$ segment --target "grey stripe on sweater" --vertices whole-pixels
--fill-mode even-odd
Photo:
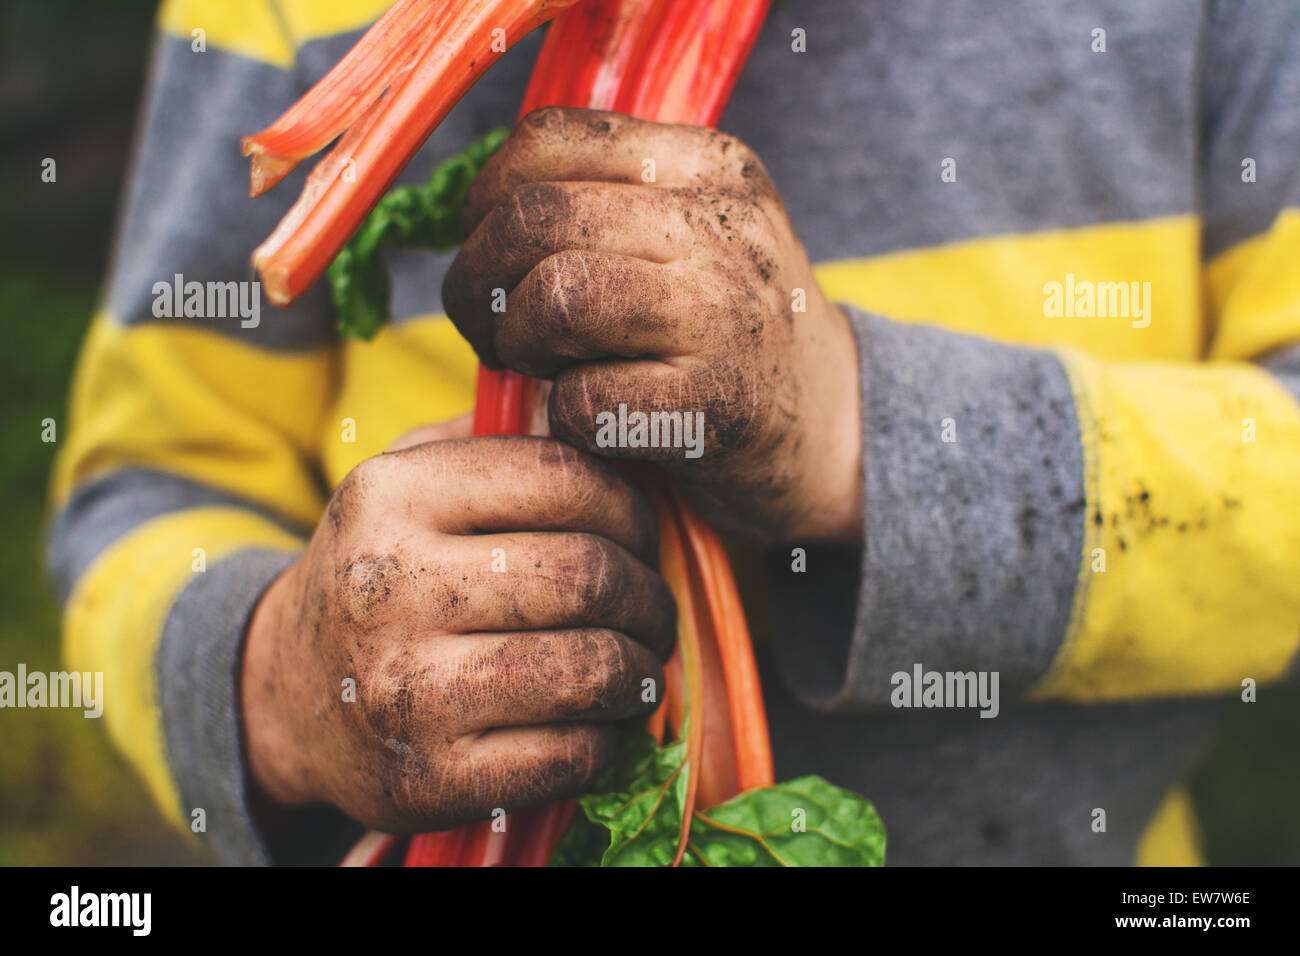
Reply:
[[[224,492],[191,480],[149,469],[130,468],[113,472],[78,489],[59,514],[50,532],[47,548],[47,565],[54,579],[61,599],[66,601],[76,583],[99,555],[124,535],[153,519],[185,509],[212,506],[233,506],[256,512],[292,532],[305,536],[311,529],[293,528],[273,513],[239,496]]]
[[[775,634],[779,659],[799,696],[827,710],[845,711],[888,702],[894,672],[911,672],[915,664],[946,671],[999,671],[1001,692],[1011,699],[1045,672],[1066,633],[1083,544],[1085,500],[1080,439],[1070,383],[1061,364],[1050,352],[1004,345],[927,326],[904,325],[848,309],[858,341],[863,389],[864,555],[854,556],[852,578],[862,582],[859,590],[837,573],[829,595],[821,585],[827,570],[820,562],[846,562],[846,556],[820,551],[806,573],[786,567],[772,578],[780,598],[811,609],[858,590],[854,625],[837,632],[842,645],[832,654],[808,655],[806,629],[780,630]]]
[[[160,700],[170,768],[179,791],[185,818],[196,820],[195,811],[202,810],[206,840],[224,863],[269,863],[269,854],[252,820],[250,809],[250,780],[243,757],[239,686],[243,638],[254,607],[272,580],[292,562],[294,555],[266,550],[238,552],[195,576],[170,611],[155,658],[160,678]]]

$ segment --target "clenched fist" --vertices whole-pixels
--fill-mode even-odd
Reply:
[[[824,296],[772,183],[758,158],[740,141],[713,130],[640,121],[612,112],[548,108],[527,115],[473,183],[464,209],[471,235],[446,277],[442,295],[448,313],[488,367],[507,367],[553,381],[548,410],[553,435],[605,455],[655,461],[674,470],[688,495],[714,521],[771,542],[802,540],[852,541],[860,535],[860,416],[856,346],[846,316]]]
[[[282,804],[328,803],[370,827],[396,833],[427,831],[577,793],[601,772],[612,753],[616,722],[653,712],[662,689],[661,661],[672,649],[676,614],[669,590],[654,570],[656,534],[650,506],[607,464],[550,438],[457,438],[423,443],[365,461],[342,481],[304,554],[271,587],[253,616],[243,662],[242,701],[248,761],[261,788]]]

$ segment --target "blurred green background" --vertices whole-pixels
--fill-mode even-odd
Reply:
[[[41,565],[47,479],[55,446],[40,442],[41,420],[52,416],[64,427],[66,388],[79,343],[97,299],[147,60],[154,0],[7,0],[0,13],[0,191],[4,228],[0,257],[0,318],[4,332],[0,377],[4,411],[0,483],[7,532],[0,539],[0,670],[50,670],[58,667],[58,609]],[[143,788],[108,744],[101,725],[67,709],[0,711],[0,864],[204,863],[206,856],[163,823]],[[1263,688],[1259,704],[1230,706],[1214,745],[1193,773],[1192,787],[1210,861],[1217,864],[1300,864],[1300,687]],[[41,160],[48,156],[58,160],[57,184],[40,182]]]
[[[0,9],[0,200],[3,237],[0,252],[0,318],[4,332],[0,376],[4,413],[0,426],[0,499],[4,505],[5,534],[0,537],[0,670],[59,668],[58,607],[41,565],[48,475],[56,446],[40,441],[41,420],[54,417],[64,438],[67,386],[77,350],[97,300],[146,67],[155,0],[5,0]],[[175,864],[205,861],[197,847],[165,824],[142,786],[108,743],[101,721],[88,720],[75,710],[0,710],[0,864]],[[57,161],[57,182],[41,183],[41,161],[48,156]]]

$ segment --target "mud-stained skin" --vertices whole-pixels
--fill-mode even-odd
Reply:
[[[486,364],[553,380],[547,411],[553,435],[604,455],[655,461],[674,470],[697,505],[718,523],[768,542],[853,541],[860,535],[860,433],[856,347],[846,316],[823,296],[774,186],[759,159],[740,141],[714,130],[645,122],[601,111],[548,108],[529,114],[483,170],[466,198],[465,215],[472,233],[443,282],[443,305]],[[597,446],[597,416],[621,405],[645,413],[704,413],[704,454],[688,459],[681,448]],[[506,290],[505,311],[492,308],[496,289]],[[647,160],[654,162],[654,182],[643,180]]]
[[[653,568],[657,545],[652,511],[609,464],[594,457],[596,415],[622,404],[640,412],[704,413],[704,454],[687,460],[678,449],[601,448],[602,454],[653,459],[671,468],[706,515],[768,542],[854,541],[860,535],[860,439],[856,346],[846,318],[822,293],[762,162],[741,142],[716,131],[641,122],[611,113],[549,109],[528,115],[476,180],[465,205],[472,234],[446,278],[443,299],[451,316],[489,366],[509,366],[551,380],[548,414],[556,438],[466,438],[465,426],[425,429],[356,469],[340,484],[305,554],[272,587],[255,613],[244,655],[243,705],[250,765],[260,788],[287,805],[327,801],[366,825],[390,832],[424,831],[579,792],[608,765],[619,721],[644,717],[655,705],[641,700],[645,680],[661,684],[676,625],[672,596]],[[497,288],[507,290],[505,313],[490,307]],[[643,181],[646,159],[654,160],[654,182]]]
[[[650,507],[608,464],[553,439],[514,437],[440,440],[436,428],[415,445],[364,462],[340,484],[304,555],[276,581],[254,614],[244,658],[243,703],[249,760],[260,787],[284,804],[327,801],[368,826],[391,832],[419,832],[577,793],[608,766],[617,722],[643,718],[656,706],[641,699],[644,680],[663,686],[662,660],[671,652],[676,623],[671,593],[651,565],[658,544]]]
[[[349,560],[337,576],[338,592],[342,598],[342,613],[345,620],[361,629],[367,628],[369,622],[376,619],[384,604],[390,598],[397,578],[402,574],[403,568],[397,557],[393,555],[362,554]]]

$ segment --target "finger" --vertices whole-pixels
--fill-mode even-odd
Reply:
[[[488,728],[586,720],[606,722],[648,715],[655,709],[664,684],[662,664],[648,648],[627,636],[604,628],[469,635],[450,639],[441,650],[450,654],[448,674],[434,687],[432,682],[424,682],[430,706],[438,705],[445,712],[450,704],[456,716],[449,730],[458,734]]]
[[[609,457],[653,461],[669,467],[683,466],[706,455],[753,448],[763,433],[762,419],[771,409],[761,377],[740,364],[718,364],[686,359],[679,366],[644,360],[592,362],[570,366],[555,377],[548,404],[548,422],[554,437]]]
[[[759,161],[745,145],[728,134],[702,127],[652,122],[613,112],[548,106],[526,115],[477,176],[468,193],[462,212],[471,229],[519,186],[529,182],[594,181],[657,186],[745,185],[765,176]]]
[[[504,631],[584,627],[610,628],[629,635],[666,657],[672,648],[677,617],[670,589],[658,574],[623,548],[605,538],[589,534],[530,533],[477,536],[460,540],[455,548],[422,558],[419,579],[402,588],[417,617],[436,615],[442,629],[455,632]]]
[[[707,324],[709,297],[694,271],[674,265],[659,265],[635,258],[569,250],[552,255],[540,262],[509,295],[505,311],[495,317],[494,348],[507,367],[537,377],[547,378],[574,361],[613,357],[672,357],[695,344],[685,327],[688,320]]]
[[[389,452],[398,451],[429,442],[455,438],[465,438],[473,435],[473,413],[466,414],[444,421],[419,427],[405,433],[392,443],[385,451]]]
[[[454,807],[459,819],[488,817],[497,807],[512,811],[531,805],[564,799],[588,790],[613,759],[616,737],[611,723],[579,723],[499,728],[460,737],[451,749],[448,774],[444,778],[419,782],[428,789],[429,804]]]
[[[494,436],[452,440],[410,448],[397,454],[368,460],[366,470],[372,473],[357,480],[383,489],[378,493],[390,497],[392,507],[410,508],[415,501],[429,527],[457,535],[499,531],[562,531],[591,533],[619,544],[648,563],[656,562],[658,540],[653,511],[644,498],[609,464],[553,439],[527,436]]]
[[[505,297],[541,260],[564,250],[596,251],[666,264],[692,245],[691,227],[684,215],[684,200],[672,192],[620,184],[600,183],[531,183],[517,188],[482,221],[459,251],[443,282],[442,299],[447,314],[489,367],[502,367],[492,343],[493,322]]]

